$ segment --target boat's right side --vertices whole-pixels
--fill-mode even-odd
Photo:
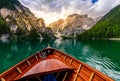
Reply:
[[[67,65],[75,69],[74,70],[73,72],[67,72],[69,73],[65,76],[67,76],[65,80],[66,81],[115,81],[113,79],[104,74],[88,65],[70,56],[69,55],[57,50],[55,51],[54,52],[54,53],[57,59],[58,59],[63,62]]]

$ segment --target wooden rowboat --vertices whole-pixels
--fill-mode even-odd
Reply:
[[[0,80],[3,81],[114,81],[113,79],[100,72],[86,64],[70,56],[69,55],[62,52],[53,48],[49,48],[51,47],[47,48],[46,48],[33,55],[19,63],[8,70],[1,74],[0,75]],[[50,80],[47,80],[48,79]]]

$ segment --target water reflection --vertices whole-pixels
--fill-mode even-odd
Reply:
[[[59,38],[55,40],[54,43],[56,46],[56,47],[60,47],[59,46],[62,42],[62,38]]]
[[[16,44],[15,44],[11,46],[11,51],[17,53],[18,52],[18,48]]]
[[[45,41],[40,41],[40,43],[37,39],[37,41],[33,40],[35,41],[16,41],[18,42],[14,41],[10,41],[10,43],[6,43],[0,42],[0,66],[3,66],[1,67],[0,68],[0,73],[4,71],[10,67],[14,65],[20,61],[24,59],[37,51],[42,49],[46,47],[47,46],[47,42]]]
[[[102,72],[103,72],[109,76],[113,78],[117,81],[120,81],[120,60],[119,53],[120,45],[120,41],[116,41],[98,40],[74,40],[76,39],[70,40],[57,39],[55,40],[49,40],[26,41],[20,41],[14,42],[16,41],[11,41],[8,43],[4,43],[0,42],[0,66],[3,66],[1,67],[0,68],[0,72],[2,72],[9,68],[10,67],[34,53],[46,47],[47,47],[48,44],[50,44],[50,46],[67,53],[76,58],[86,63]]]
[[[1,39],[0,37],[0,42],[5,43],[9,43],[9,40],[7,39]]]

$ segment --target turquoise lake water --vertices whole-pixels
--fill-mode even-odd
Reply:
[[[0,73],[4,72],[6,70],[19,62],[24,59],[33,54],[39,50],[43,49],[43,48],[47,47],[48,43],[52,47],[67,53],[76,58],[86,63],[100,71],[106,74],[114,79],[114,80],[119,81],[120,81],[120,41],[106,40],[78,40],[72,39],[68,40],[56,39],[57,40],[47,41],[43,40],[31,41],[0,41]]]

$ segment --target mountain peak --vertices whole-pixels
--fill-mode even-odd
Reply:
[[[0,21],[4,22],[4,24],[1,24],[0,22],[0,30],[4,30],[5,31],[0,31],[0,35],[1,37],[3,33],[4,34],[8,33],[10,37],[15,39],[24,37],[28,36],[30,39],[30,37],[33,38],[39,38],[39,36],[43,36],[41,34],[48,36],[50,36],[50,33],[52,33],[50,29],[49,31],[45,26],[44,19],[40,18],[41,19],[37,19],[33,14],[34,13],[31,13],[29,9],[25,7],[17,0],[0,0],[0,19],[1,17]],[[9,33],[8,31],[9,29]]]
[[[88,28],[95,24],[95,21],[91,18],[86,15],[88,14],[82,15],[78,14],[74,13],[76,14],[72,14],[68,16],[65,20],[65,21],[61,19],[57,21],[52,23],[49,25],[52,29],[55,33],[56,32],[59,31],[61,34],[66,35],[73,35],[73,33],[79,33],[83,32]]]
[[[90,38],[115,38],[120,37],[120,21],[119,23],[120,19],[120,5],[119,5],[114,8],[108,13],[99,21],[95,24],[97,25],[95,25],[89,30],[85,32],[80,35],[79,34],[79,38],[87,38],[85,37]]]

